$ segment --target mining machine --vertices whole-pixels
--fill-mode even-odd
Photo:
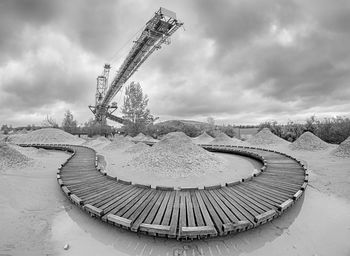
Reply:
[[[113,115],[113,113],[118,107],[116,102],[111,103],[115,95],[120,91],[122,87],[128,80],[154,51],[160,49],[163,44],[170,44],[170,36],[184,24],[177,20],[175,13],[166,9],[161,7],[146,24],[143,30],[133,45],[109,86],[108,85],[109,75],[111,67],[110,64],[105,64],[102,74],[97,77],[97,83],[95,99],[95,106],[90,105],[89,108],[95,116],[96,121],[101,123],[106,122],[106,118],[120,123],[124,123],[124,120],[120,117]]]

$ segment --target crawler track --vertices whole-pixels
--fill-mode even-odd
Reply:
[[[108,176],[97,168],[96,152],[92,149],[84,146],[35,144],[22,144],[19,146],[32,146],[40,148],[69,151],[73,154],[62,164],[57,173],[57,180],[63,191],[72,202],[93,216],[111,224],[136,232],[142,232],[150,235],[181,239],[192,239],[213,236],[221,236],[231,233],[239,232],[259,226],[279,216],[296,201],[300,198],[307,186],[308,178],[305,166],[295,159],[282,153],[257,148],[209,145],[200,145],[205,149],[215,152],[222,152],[242,155],[250,157],[262,162],[263,166],[259,172],[235,182],[228,181],[225,185],[217,185],[201,188],[183,188],[176,190],[172,187],[160,187],[152,188],[146,185],[133,183]]]

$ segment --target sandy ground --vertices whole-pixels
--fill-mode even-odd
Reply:
[[[111,176],[126,180],[130,180],[136,183],[147,184],[154,186],[161,185],[165,186],[186,187],[200,187],[219,184],[225,184],[225,182],[231,182],[236,181],[248,176],[252,175],[254,169],[258,169],[262,166],[260,163],[249,158],[226,154],[215,154],[223,164],[221,169],[207,169],[200,173],[194,173],[193,175],[185,177],[170,177],[162,175],[158,175],[157,173],[150,175],[150,173],[141,168],[136,168],[127,164],[135,154],[126,153],[124,148],[119,150],[111,151],[106,151],[100,150],[99,153],[104,156],[107,163],[106,171]]]
[[[1,211],[0,218],[0,255],[36,255],[55,254],[55,249],[52,240],[52,227],[55,216],[67,208],[71,207],[70,203],[66,200],[57,184],[56,177],[57,168],[69,155],[62,152],[52,152],[33,149],[22,149],[22,153],[34,159],[34,163],[24,168],[4,170],[0,172],[0,207]]]
[[[309,167],[312,171],[310,175],[310,184],[304,196],[289,210],[282,216],[272,222],[253,230],[226,237],[189,242],[184,242],[150,237],[133,233],[113,227],[90,217],[68,201],[58,187],[55,175],[58,166],[68,156],[61,152],[39,153],[28,151],[23,153],[36,160],[34,165],[20,169],[1,171],[0,176],[0,206],[1,210],[0,227],[0,255],[162,255],[304,255],[350,255],[350,245],[348,241],[350,234],[350,159],[340,159],[328,154],[335,146],[323,151],[317,152],[290,151],[287,146],[279,146],[278,149],[308,162]],[[71,247],[67,251],[62,248],[68,243]]]

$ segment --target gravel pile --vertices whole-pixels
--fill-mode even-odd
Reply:
[[[203,133],[197,137],[192,139],[193,142],[199,144],[207,144],[213,140],[213,137],[212,137],[205,132]]]
[[[3,170],[7,168],[15,168],[27,166],[31,159],[21,153],[17,150],[13,148],[5,143],[0,143],[0,170]]]
[[[223,133],[219,133],[215,138],[215,139],[210,142],[209,144],[219,144],[223,145],[227,144],[232,145],[242,145],[246,144],[242,141],[236,138],[232,138],[227,135],[228,134]]]
[[[83,139],[79,138],[68,133],[62,130],[54,128],[44,128],[42,129],[41,129],[29,132],[26,134],[20,134],[14,135],[9,137],[9,141],[16,144],[22,144],[20,143],[27,144],[33,143],[52,144],[81,144],[85,141]]]
[[[133,143],[129,138],[122,136],[117,136],[119,137],[115,137],[112,142],[107,145],[108,146],[103,147],[103,150],[110,151],[116,150],[123,149],[127,148],[133,145],[134,145],[134,141]]]
[[[128,165],[138,168],[140,168],[147,172],[153,173],[164,176],[177,178],[182,177],[186,177],[194,175],[198,175],[204,172],[203,170],[210,169],[218,169],[222,163],[211,153],[210,153],[193,143],[190,138],[181,132],[174,132],[166,135],[162,140],[129,161]]]
[[[154,138],[148,135],[145,137],[147,137],[146,141],[149,142],[158,142],[159,140],[158,139],[154,139]]]
[[[350,157],[350,137],[349,137],[339,145],[332,153],[334,155],[340,157]]]
[[[2,134],[0,134],[0,143],[3,142],[5,142],[7,138],[8,137]]]
[[[300,137],[291,144],[289,146],[290,149],[295,150],[299,150],[314,151],[323,150],[328,148],[328,144],[312,133],[310,132],[304,132]]]
[[[149,146],[142,142],[139,142],[137,143],[133,145],[132,145],[125,150],[126,153],[140,153],[150,148]]]
[[[285,140],[284,140],[281,138],[272,133],[268,128],[265,128],[247,140],[248,143],[254,145],[274,145],[278,144],[289,143]]]
[[[134,141],[147,141],[148,137],[142,133],[139,133],[139,134],[131,139]]]

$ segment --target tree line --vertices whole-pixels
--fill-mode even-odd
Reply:
[[[259,131],[264,128],[268,128],[276,135],[286,140],[293,142],[301,135],[305,132],[308,131],[312,133],[328,143],[339,144],[350,136],[350,119],[347,117],[343,117],[339,116],[335,117],[317,118],[316,116],[312,116],[306,119],[305,123],[297,123],[290,121],[286,124],[280,124],[276,121],[270,121],[264,122],[259,125]]]
[[[214,137],[220,132],[224,133],[231,137],[237,136],[237,128],[250,128],[255,126],[216,125],[213,117],[208,117],[206,123],[202,122],[190,122],[177,120],[155,123],[158,118],[153,116],[148,108],[148,96],[144,94],[139,83],[133,82],[126,87],[123,105],[121,111],[124,122],[122,127],[117,129],[109,125],[105,122],[99,123],[92,118],[79,127],[72,113],[69,109],[64,113],[64,117],[61,126],[51,117],[47,115],[41,126],[37,126],[29,125],[19,129],[26,129],[28,130],[46,127],[60,128],[67,132],[74,134],[79,134],[83,133],[91,137],[95,135],[110,135],[116,133],[120,133],[126,135],[135,136],[141,132],[154,138],[158,138],[170,132],[175,132],[180,131],[191,137],[196,137],[205,132]],[[293,142],[302,134],[307,131],[311,132],[323,140],[329,143],[340,143],[350,136],[350,119],[346,117],[336,117],[319,119],[315,115],[306,119],[305,123],[298,123],[290,121],[286,124],[280,124],[276,121],[269,121],[260,123],[258,131],[264,128],[268,128],[276,135],[286,140]],[[2,124],[1,131],[6,134],[12,130],[17,130],[20,128],[14,128]]]

